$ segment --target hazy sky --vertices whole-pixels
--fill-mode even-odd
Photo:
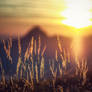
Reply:
[[[50,25],[50,24],[52,25],[57,23],[59,23],[55,21],[59,21],[64,18],[60,15],[61,11],[65,9],[64,1],[62,0],[0,0],[0,32],[1,30],[0,34],[5,34],[9,33],[10,34],[19,32],[20,34],[20,32],[25,33],[24,31],[27,31],[31,26],[32,25]]]
[[[41,17],[47,17],[45,18],[50,17],[48,18],[52,17],[50,18],[54,17],[59,18],[62,16],[59,16],[58,12],[59,14],[64,8],[64,4],[63,0],[0,0],[0,16],[7,17],[25,17],[29,18],[32,17],[30,18],[35,17],[39,17],[43,16]],[[55,16],[56,14],[57,16],[57,17]]]
[[[41,25],[45,30],[49,30],[48,29],[52,31],[53,29],[53,32],[49,32],[52,33],[54,33],[54,27],[57,29],[58,26],[62,26],[61,21],[62,20],[64,19],[64,16],[61,15],[61,12],[65,10],[67,7],[65,1],[66,0],[0,0],[0,34],[2,35],[6,34],[13,35],[13,34],[15,35],[19,33],[20,35],[21,33],[21,35],[26,33],[32,26],[33,25]],[[61,27],[64,31],[65,30],[67,29],[63,27],[65,26]],[[52,29],[50,27],[51,25]]]

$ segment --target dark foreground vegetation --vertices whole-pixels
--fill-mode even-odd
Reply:
[[[83,84],[82,79],[80,79],[76,77],[70,77],[72,78],[64,77],[66,78],[50,79],[37,82],[39,83],[35,82],[32,84],[33,83],[27,80],[23,79],[21,79],[17,80],[12,78],[9,80],[8,81],[4,80],[0,82],[0,92],[92,92],[92,82],[89,81],[91,80],[87,80],[85,84]]]

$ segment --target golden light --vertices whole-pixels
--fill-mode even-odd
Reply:
[[[92,17],[92,11],[91,13],[92,5],[92,0],[65,0],[66,4],[66,8],[67,6],[66,10],[61,13],[61,15],[65,17],[65,19],[61,21],[63,25],[64,24],[67,25],[71,27],[72,27],[76,28],[73,30],[74,35],[73,33],[73,37],[72,48],[74,54],[72,54],[78,57],[82,55],[82,47],[83,49],[82,45],[83,47],[81,35],[83,32],[82,33],[82,28],[88,27],[92,25],[92,19],[91,21]]]
[[[80,31],[76,30],[75,31],[75,35],[73,39],[72,43],[71,47],[72,45],[73,55],[76,57],[78,57],[82,56],[82,50],[83,52],[82,48],[83,49],[82,45],[83,47],[82,40],[82,39],[80,35]]]
[[[92,16],[92,11],[91,13],[92,5],[92,1],[90,0],[65,0],[67,8],[66,10],[61,13],[63,17],[64,16],[66,19],[62,21],[62,23],[76,28],[80,28],[87,27],[91,25],[92,25],[92,20],[91,22]]]

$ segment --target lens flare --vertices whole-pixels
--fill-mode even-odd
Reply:
[[[83,53],[83,49],[82,38],[80,35],[80,32],[82,31],[78,31],[76,28],[75,32],[75,36],[74,34],[73,40],[71,45],[72,49],[72,52],[75,58],[76,56],[77,58],[81,57]]]

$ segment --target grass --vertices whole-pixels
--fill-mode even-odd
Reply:
[[[1,74],[0,88],[0,92],[91,92],[92,90],[92,84],[87,76],[88,69],[87,62],[85,59],[79,60],[78,57],[77,58],[76,56],[74,61],[71,61],[70,57],[71,57],[69,53],[66,53],[65,49],[63,49],[61,44],[60,41],[59,37],[57,37],[58,47],[60,52],[59,54],[56,47],[55,59],[48,59],[50,60],[46,61],[44,56],[46,48],[46,44],[42,50],[41,45],[41,39],[39,36],[38,40],[38,44],[34,38],[33,36],[31,40],[30,38],[30,42],[24,56],[24,60],[22,60],[21,52],[22,54],[21,41],[19,37],[18,40],[18,51],[19,53],[18,60],[17,64],[16,73],[15,75],[11,76],[7,79],[5,75],[4,69],[2,65],[2,61],[0,62]],[[4,46],[4,49],[6,53],[7,57],[12,64],[13,62],[13,60],[11,56],[11,49],[13,44],[12,43],[12,39],[10,38],[7,42],[8,42],[8,46],[6,46],[6,42],[4,40],[2,42]],[[47,74],[46,69],[47,71],[46,62],[48,62],[49,65],[48,70],[49,68],[49,73],[48,72]],[[48,74],[50,74],[50,77],[46,78],[46,77]],[[60,59],[57,58],[60,57]]]

